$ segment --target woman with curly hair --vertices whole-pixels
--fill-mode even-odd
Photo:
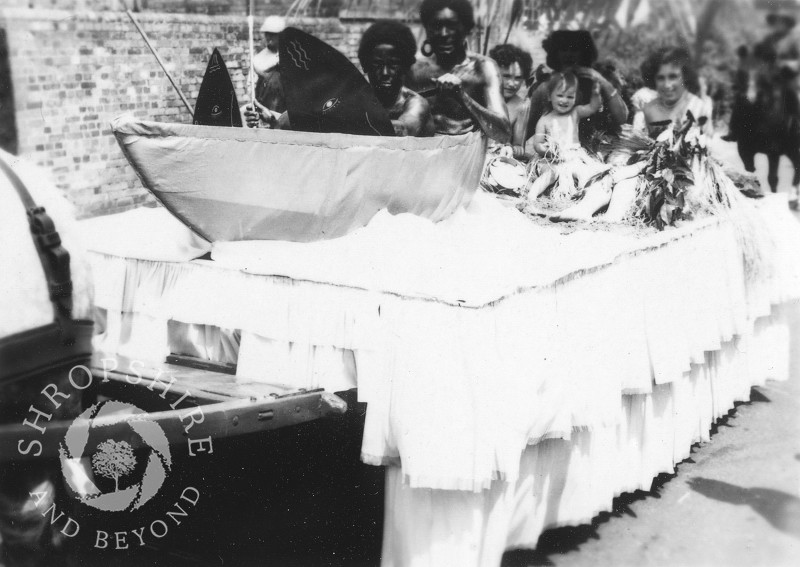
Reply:
[[[667,47],[654,52],[641,66],[642,76],[646,86],[656,91],[656,97],[644,106],[642,111],[649,135],[654,138],[667,128],[681,124],[691,115],[695,121],[708,122],[710,119],[702,99],[694,94],[699,91],[698,77],[693,65],[689,52],[683,48]]]
[[[656,91],[656,97],[645,105],[642,112],[648,135],[655,139],[665,130],[682,127],[690,119],[703,130],[703,125],[709,121],[703,101],[689,90],[698,90],[698,79],[689,52],[682,48],[668,47],[657,50],[647,58],[641,68],[644,84]],[[599,210],[607,205],[608,209],[603,218],[612,222],[618,222],[627,214],[637,194],[640,170],[648,163],[646,159],[636,164],[616,168],[605,185],[595,184],[586,193],[581,201],[556,215],[556,220],[588,220]],[[618,151],[616,157],[610,156],[608,161],[621,166],[629,161],[630,153]]]
[[[388,112],[396,134],[400,136],[429,136],[434,132],[430,106],[424,98],[404,86],[404,77],[415,62],[416,42],[410,28],[399,22],[386,20],[377,22],[368,28],[362,37],[358,51],[358,57],[379,102]]]
[[[525,148],[525,137],[530,106],[530,100],[525,98],[522,89],[531,73],[532,60],[529,54],[513,44],[499,44],[489,51],[489,56],[499,65],[503,86],[503,97],[505,101],[511,126],[512,134],[511,145],[514,159],[526,159],[531,156],[526,155]]]
[[[466,40],[475,23],[472,5],[468,0],[424,0],[420,8],[420,18],[426,33],[426,39],[421,49],[423,57],[415,63],[410,72],[408,86],[418,92],[431,92],[433,97],[431,104],[436,134],[455,135],[481,129],[489,138],[507,144],[511,137],[510,126],[502,93],[502,80],[496,63],[490,58],[468,51]]]

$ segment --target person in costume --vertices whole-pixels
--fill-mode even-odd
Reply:
[[[590,33],[584,30],[558,30],[553,32],[541,43],[547,54],[546,65],[556,72],[572,71],[578,78],[578,83],[576,105],[587,105],[591,99],[595,84],[599,85],[602,105],[600,111],[584,118],[580,121],[579,138],[583,145],[593,150],[601,135],[616,134],[628,118],[628,108],[620,92],[620,86],[592,67],[596,63],[598,56],[597,48]],[[549,96],[547,84],[540,84],[532,93],[527,135],[532,136],[539,120],[548,109]]]
[[[647,135],[654,139],[658,138],[662,133],[683,127],[691,119],[701,134],[710,117],[705,115],[705,106],[702,100],[690,91],[698,88],[697,75],[692,65],[690,54],[684,48],[666,47],[655,52],[642,64],[642,75],[645,85],[656,92],[656,97],[645,105],[642,112]],[[606,183],[598,183],[589,188],[580,202],[555,216],[555,220],[587,220],[603,207],[609,205],[603,219],[617,223],[627,214],[636,195],[639,173],[647,161],[625,166],[630,157],[630,152],[618,151],[608,159],[609,164],[617,166]]]
[[[525,152],[525,140],[530,102],[524,95],[522,88],[526,86],[526,79],[531,75],[532,59],[525,51],[512,44],[499,44],[489,51],[489,56],[499,65],[503,86],[503,95],[506,105],[510,122],[512,134],[511,145],[513,157],[519,160],[526,160],[530,158],[532,152]]]
[[[590,155],[580,144],[578,130],[580,120],[597,112],[601,106],[600,85],[595,83],[589,103],[584,105],[576,105],[578,82],[577,76],[571,72],[556,72],[548,83],[550,110],[538,120],[532,146],[542,158],[537,165],[539,173],[530,190],[529,195],[536,198],[555,182],[554,197],[569,198],[592,177],[607,168],[600,160]]]
[[[430,105],[426,99],[403,85],[404,78],[415,61],[416,42],[410,29],[406,25],[396,21],[385,20],[377,22],[368,28],[362,37],[358,51],[358,58],[380,103],[389,113],[395,132],[398,136],[431,136],[434,130]]]
[[[285,18],[277,16],[269,16],[264,21],[260,29],[264,39],[265,48],[255,55],[253,61],[254,69],[258,77],[255,88],[255,110],[248,104],[243,109],[244,122],[250,127],[275,127],[277,120],[286,110],[285,97],[278,66],[279,61],[278,50],[278,35],[286,26]]]
[[[420,8],[420,18],[426,33],[426,39],[422,47],[422,57],[410,69],[407,85],[417,92],[434,90],[432,110],[436,134],[455,135],[480,129],[490,138],[504,144],[511,140],[511,129],[502,93],[502,81],[497,64],[490,58],[468,51],[466,40],[475,23],[472,5],[468,0],[424,0]]]
[[[735,95],[735,99],[730,118],[728,134],[722,137],[724,141],[738,141],[749,134],[750,127],[747,115],[749,106],[747,94],[750,80],[749,66],[757,65],[770,69],[776,77],[782,77],[792,83],[790,91],[793,100],[789,103],[792,109],[798,108],[796,79],[800,71],[800,40],[793,31],[796,25],[796,19],[788,14],[771,13],[765,18],[770,30],[765,38],[754,46],[751,53],[746,46],[741,46],[737,52],[740,60],[733,87]]]
[[[667,47],[654,52],[642,65],[642,75],[646,85],[656,91],[656,97],[645,105],[642,111],[648,134],[654,139],[668,127],[678,126],[687,119],[689,112],[698,121],[703,117],[708,124],[710,120],[706,106],[701,98],[694,93],[699,92],[698,77],[693,67],[690,54],[685,49]]]

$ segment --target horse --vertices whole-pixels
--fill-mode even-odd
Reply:
[[[800,107],[794,85],[795,77],[793,73],[778,67],[772,54],[757,47],[752,54],[740,49],[741,63],[737,79],[738,93],[731,121],[731,130],[737,142],[737,149],[746,171],[755,172],[754,158],[757,153],[766,154],[768,159],[768,182],[772,193],[777,192],[779,159],[783,154],[791,161],[794,171],[792,184],[796,194],[800,181]]]

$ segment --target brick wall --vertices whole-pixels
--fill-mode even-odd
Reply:
[[[3,0],[3,7],[11,8],[52,9],[74,11],[110,11],[121,12],[127,8],[137,12],[173,13],[217,15],[243,15],[247,13],[249,0]],[[315,0],[308,5],[307,14],[324,17],[337,15],[343,4],[349,3],[358,5],[366,0],[323,0],[319,2]],[[254,0],[254,15],[261,16],[275,14],[286,14],[294,0]],[[403,3],[417,0],[372,0],[378,4],[389,4]]]
[[[118,12],[69,12],[53,10],[0,10],[0,29],[5,33],[13,87],[18,153],[51,170],[57,184],[77,207],[81,217],[118,212],[150,200],[121,153],[109,129],[110,120],[125,111],[143,119],[159,121],[190,122],[190,116],[127,16]],[[246,24],[241,16],[214,16],[141,12],[136,16],[190,104],[194,103],[212,47],[220,48],[237,91],[244,100],[248,42]],[[297,20],[293,23],[338,47],[354,61],[359,37],[370,22],[315,18]]]
[[[126,112],[147,120],[190,123],[190,116],[126,14],[119,7],[119,0],[2,0],[23,6],[0,8],[0,144],[49,169],[57,183],[76,206],[81,217],[118,212],[151,200],[121,153],[108,127],[113,117]],[[215,15],[166,12],[212,4],[211,0],[136,0],[141,10],[135,15],[188,100],[193,106],[211,49],[219,47],[241,100],[245,100],[248,40],[243,1],[212,2],[229,10],[240,9],[239,15]],[[343,51],[355,64],[359,38],[373,20],[362,18],[298,18],[289,22],[314,34]],[[290,0],[258,0],[260,9],[281,5],[281,14]],[[386,0],[387,5],[402,4],[403,0]],[[66,7],[70,10],[43,9],[48,6]],[[530,46],[533,52],[540,41],[538,37]],[[544,60],[534,53],[535,65]]]

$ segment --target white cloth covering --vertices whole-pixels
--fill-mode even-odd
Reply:
[[[235,128],[141,121],[127,114],[112,120],[111,128],[121,148],[143,185],[165,206],[209,241],[272,240],[309,242],[342,236],[366,225],[379,210],[410,213],[434,220],[444,219],[461,206],[469,203],[479,184],[487,139],[478,131],[456,136],[415,137],[367,136],[257,128]]]
[[[411,215],[378,215],[366,228],[342,239],[308,244],[268,242],[215,246],[212,262],[166,263],[94,254],[98,303],[109,314],[100,347],[138,357],[168,353],[168,320],[241,330],[238,377],[243,381],[260,380],[336,390],[358,386],[360,400],[369,402],[362,457],[367,463],[401,462],[403,477],[410,487],[482,491],[499,478],[513,483],[519,479],[519,456],[527,444],[548,438],[568,437],[576,428],[593,429],[619,426],[621,394],[651,394],[655,385],[671,384],[735,336],[747,336],[757,318],[770,314],[770,307],[798,296],[800,273],[796,251],[800,227],[786,210],[786,201],[767,199],[757,208],[765,218],[773,247],[771,268],[746,279],[739,242],[729,222],[714,218],[640,239],[611,233],[583,231],[566,236],[536,226],[486,195],[477,195],[471,207],[436,225]]]
[[[211,244],[194,233],[185,225],[162,207],[142,207],[121,213],[96,217],[81,221],[81,228],[85,241],[90,242],[92,251],[120,257],[169,262],[186,262],[202,256],[211,250]]]
[[[534,547],[543,529],[588,521],[622,492],[648,488],[655,474],[672,471],[694,442],[708,440],[710,425],[738,400],[748,400],[751,384],[786,377],[788,334],[777,306],[800,296],[799,226],[787,211],[786,200],[767,198],[756,209],[765,221],[761,243],[766,261],[757,273],[745,272],[740,240],[728,219],[709,219],[642,239],[588,230],[568,235],[537,227],[485,195],[478,195],[469,208],[436,225],[413,216],[378,214],[366,228],[342,239],[310,244],[268,242],[215,246],[212,261],[172,262],[148,260],[146,250],[118,255],[107,249],[91,256],[98,279],[96,301],[105,314],[100,347],[132,356],[161,357],[194,333],[210,343],[196,348],[207,356],[237,358],[240,381],[258,380],[337,390],[358,386],[360,399],[369,403],[361,456],[368,463],[388,463],[383,560],[385,566],[498,565],[506,549]],[[118,215],[116,231],[135,231],[138,220]],[[242,338],[236,349],[226,329],[238,329]]]
[[[535,548],[544,529],[588,523],[600,512],[610,510],[614,496],[639,489],[649,490],[654,477],[660,473],[674,473],[674,465],[689,456],[692,443],[708,441],[711,424],[727,412],[734,402],[748,400],[751,386],[761,384],[767,378],[786,379],[789,333],[778,312],[759,321],[752,334],[726,342],[671,383],[655,386],[650,394],[622,395],[617,402],[618,424],[574,431],[570,439],[549,439],[527,447],[521,454],[519,476],[515,482],[496,481],[486,490],[479,493],[411,488],[404,481],[400,466],[386,468],[386,497],[382,567],[497,566],[507,549]]]

